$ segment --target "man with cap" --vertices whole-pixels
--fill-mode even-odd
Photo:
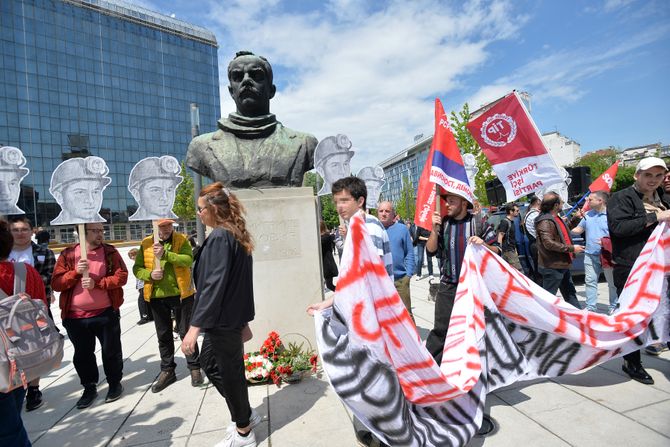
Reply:
[[[163,218],[177,218],[172,209],[175,199],[176,189],[183,179],[179,174],[180,167],[176,159],[170,156],[163,156],[159,157],[149,157],[142,160],[135,165],[130,173],[129,184],[128,188],[139,206],[138,210],[130,216],[128,220],[157,220]]]
[[[152,392],[157,393],[176,381],[174,354],[174,340],[172,334],[173,329],[171,313],[174,312],[179,335],[183,339],[189,329],[195,291],[192,284],[191,267],[193,261],[191,245],[185,235],[173,230],[174,221],[170,219],[158,220],[158,234],[160,241],[155,243],[153,234],[142,241],[134,262],[133,271],[137,279],[144,281],[144,299],[149,302],[153,317],[157,335],[161,360],[161,372],[152,388]],[[199,351],[196,343],[195,351],[186,357],[188,368],[190,372],[192,386],[200,386],[203,382],[199,360]],[[154,269],[154,259],[160,259],[160,269]]]
[[[111,178],[107,176],[109,170],[105,162],[102,158],[94,156],[83,158],[75,158],[67,160],[58,166],[52,175],[49,191],[61,207],[61,213],[50,223],[54,225],[80,223],[105,222],[105,220],[99,213],[103,198],[102,192],[111,182]]]
[[[351,150],[352,144],[347,136],[339,133],[337,136],[331,136],[324,139],[320,142],[316,148],[314,158],[316,171],[323,180],[323,184],[318,192],[318,195],[326,195],[331,193],[331,188],[333,183],[340,179],[351,175],[350,161],[355,152]]]
[[[439,365],[441,363],[445,340],[457,290],[458,282],[466,247],[468,243],[486,246],[496,253],[500,253],[495,233],[490,225],[483,228],[477,228],[475,216],[469,212],[470,203],[464,198],[451,192],[440,196],[447,202],[447,213],[443,219],[438,212],[433,213],[432,230],[426,243],[426,252],[432,256],[436,254],[443,259],[441,271],[440,285],[436,296],[434,316],[434,326],[426,340],[426,347]]]
[[[18,148],[6,146],[0,149],[0,214],[6,215],[19,214],[24,214],[24,211],[20,209],[17,205],[20,193],[20,185],[23,178],[29,173],[28,169],[24,167],[26,163],[26,159]]]
[[[659,222],[670,221],[670,204],[661,186],[668,168],[662,159],[655,157],[648,157],[641,160],[638,164],[634,176],[635,184],[613,194],[608,202],[607,220],[612,246],[612,258],[614,262],[613,278],[617,293],[620,296],[634,263],[640,254],[649,237]],[[623,371],[636,381],[650,385],[655,382],[642,366],[640,350],[624,355]]]

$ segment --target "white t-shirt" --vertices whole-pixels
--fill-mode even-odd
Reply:
[[[28,264],[34,267],[34,261],[32,249],[32,246],[28,246],[25,250],[17,250],[13,249],[8,257],[11,262],[23,262]]]

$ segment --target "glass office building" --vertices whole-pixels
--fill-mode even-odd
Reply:
[[[190,103],[199,104],[201,132],[214,131],[220,111],[217,50],[215,35],[206,29],[115,0],[1,0],[0,6],[0,145],[19,147],[26,157],[30,173],[23,181],[19,205],[36,225],[47,225],[61,210],[48,192],[51,174],[57,165],[68,158],[95,155],[106,160],[113,182],[105,189],[102,213],[110,225],[110,238],[124,239],[130,236],[130,225],[126,225],[128,216],[134,212],[136,204],[127,189],[128,176],[135,162],[148,156],[172,155],[183,161],[191,138]],[[55,227],[54,237],[67,240],[66,233],[73,230]]]

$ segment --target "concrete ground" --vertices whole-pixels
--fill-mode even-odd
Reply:
[[[225,402],[211,385],[193,389],[179,342],[175,342],[178,381],[156,395],[149,390],[159,372],[159,357],[153,324],[137,326],[138,316],[134,278],[132,274],[126,287],[126,302],[120,310],[124,359],[124,394],[120,400],[107,404],[103,403],[107,388],[101,366],[100,396],[89,409],[77,410],[75,404],[82,390],[72,364],[73,346],[66,340],[64,359],[60,368],[41,380],[45,403],[40,409],[22,415],[31,440],[37,446],[210,446],[222,439],[230,418]],[[499,425],[497,431],[487,437],[473,439],[469,446],[537,446],[670,446],[670,351],[665,351],[658,358],[643,354],[643,363],[656,382],[653,386],[645,386],[629,379],[621,370],[621,360],[614,360],[584,372],[555,379],[519,383],[489,395],[490,413]],[[312,377],[290,386],[256,385],[249,387],[251,404],[265,418],[255,432],[259,446],[292,447],[335,447],[356,445],[349,413],[329,386],[325,377]],[[434,304],[427,300],[428,279],[411,280],[413,312],[421,334],[425,338],[432,325]],[[601,305],[606,308],[606,285],[600,284]],[[580,299],[584,301],[584,285],[577,285]],[[120,249],[129,266],[127,247]],[[257,335],[259,345],[263,340]],[[60,327],[59,315],[55,316]]]

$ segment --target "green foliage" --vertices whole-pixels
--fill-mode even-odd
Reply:
[[[320,209],[321,211],[321,218],[330,229],[339,225],[339,219],[333,199],[331,195],[319,196]],[[312,187],[315,194],[316,194],[321,185],[322,179],[314,172],[306,172],[303,181],[303,186]],[[319,182],[319,188],[317,186],[317,181]]]
[[[628,166],[624,167],[620,165],[616,175],[615,180],[611,192],[615,192],[625,188],[632,185],[635,181],[634,176],[635,170],[635,166]]]
[[[404,176],[403,179],[403,184],[399,201],[394,205],[397,215],[404,220],[413,220],[415,212],[416,200],[416,191],[412,188],[411,183],[408,177]]]
[[[196,215],[194,197],[194,185],[193,178],[190,173],[186,168],[185,161],[181,161],[181,175],[183,179],[182,183],[177,187],[175,200],[173,208],[173,212],[183,221],[189,221],[195,219]]]
[[[468,130],[466,126],[471,119],[471,115],[468,103],[465,103],[462,110],[457,113],[452,111],[450,117],[450,125],[459,148],[462,154],[469,153],[474,155],[477,163],[479,170],[475,177],[474,193],[481,204],[487,205],[488,203],[485,186],[486,182],[496,178],[490,163],[477,143]]]

